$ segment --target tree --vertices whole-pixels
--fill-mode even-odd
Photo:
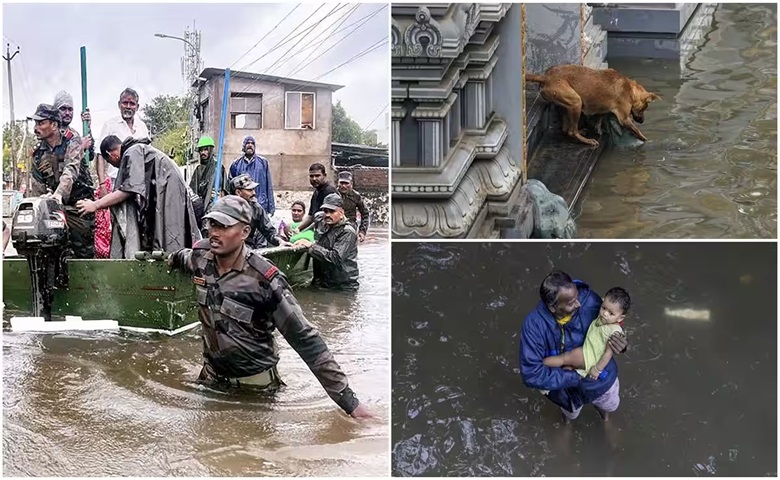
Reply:
[[[362,130],[359,124],[349,116],[339,100],[332,110],[332,141],[337,143],[356,144],[361,144],[362,136]]]
[[[26,170],[36,143],[36,138],[32,132],[27,130],[27,125],[25,121],[16,121],[13,127],[10,122],[3,125],[3,158],[2,167],[3,175],[10,177],[14,158],[18,159],[18,167],[22,170]],[[12,133],[15,134],[17,150],[12,157],[11,146]]]
[[[332,142],[341,143],[370,146],[374,147],[387,148],[387,146],[378,142],[376,130],[363,131],[359,124],[349,116],[339,100],[332,110]]]
[[[193,148],[190,144],[189,133],[189,115],[191,102],[188,96],[179,96],[161,95],[152,99],[150,103],[142,107],[143,119],[149,128],[153,139],[152,145],[168,154],[173,150],[172,157],[177,164],[182,165],[188,161]]]

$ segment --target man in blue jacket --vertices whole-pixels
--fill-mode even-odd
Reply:
[[[256,154],[256,143],[254,137],[250,136],[246,136],[243,141],[242,148],[244,155],[233,161],[229,168],[229,181],[244,173],[248,174],[257,185],[256,189],[256,202],[263,207],[270,217],[273,217],[275,210],[275,203],[269,163],[266,158]]]
[[[615,411],[619,404],[619,388],[617,363],[612,359],[597,380],[581,376],[572,369],[545,367],[542,362],[545,357],[562,353],[582,346],[590,324],[597,318],[602,301],[599,295],[589,289],[588,285],[578,280],[573,280],[565,272],[555,270],[545,278],[540,288],[541,300],[535,309],[525,319],[522,326],[520,353],[521,374],[525,385],[531,388],[542,390],[546,397],[562,408],[564,424],[578,417],[583,405],[593,403],[604,419],[608,412]],[[628,346],[624,335],[616,333],[608,341],[615,355],[624,352]]]

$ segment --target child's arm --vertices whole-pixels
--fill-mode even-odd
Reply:
[[[611,349],[608,344],[602,356],[595,366],[590,369],[589,373],[589,377],[595,380],[599,377],[600,373],[605,369],[607,365],[613,357],[613,353]]]

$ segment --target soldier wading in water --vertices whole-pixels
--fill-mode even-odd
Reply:
[[[237,388],[254,390],[273,391],[283,385],[276,368],[279,358],[273,339],[274,329],[278,329],[309,367],[333,401],[348,414],[355,418],[370,418],[374,416],[359,401],[348,385],[348,380],[318,332],[306,319],[283,274],[272,263],[243,245],[251,230],[252,212],[248,203],[238,196],[230,195],[219,200],[204,218],[209,238],[197,242],[192,249],[183,249],[171,255],[168,266],[192,273],[197,293],[204,351],[204,364],[198,382],[222,390]]]

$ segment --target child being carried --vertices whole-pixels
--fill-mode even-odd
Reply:
[[[550,367],[571,367],[576,368],[578,373],[583,377],[588,376],[593,379],[597,379],[611,359],[613,354],[608,342],[610,336],[617,332],[623,333],[622,327],[618,324],[623,321],[631,303],[628,292],[620,287],[615,287],[606,292],[598,318],[592,322],[587,332],[583,346],[561,354],[544,358],[543,365]]]

